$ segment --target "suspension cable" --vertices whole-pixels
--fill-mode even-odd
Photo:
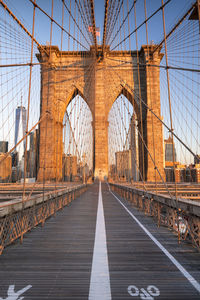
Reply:
[[[103,39],[102,48],[104,52],[106,38],[107,34],[107,18],[108,14],[109,0],[105,0],[105,5],[104,20],[104,26],[103,35]]]
[[[119,29],[117,31],[115,35],[110,43],[111,46],[112,44],[116,38],[119,33],[119,32],[121,28],[122,27],[129,16],[131,12],[134,7],[135,3],[136,5],[137,0],[134,0],[132,5],[128,11],[127,15],[126,16],[121,24]],[[130,36],[130,33],[129,34]]]
[[[90,0],[91,17],[92,21],[93,31],[93,36],[95,48],[95,49],[97,53],[97,45],[96,30],[95,18],[94,13],[94,0]]]
[[[147,18],[148,19],[144,21],[137,27],[124,39],[114,47],[110,50],[114,50],[127,39],[140,28],[154,16],[164,7],[172,1],[173,0],[167,0],[167,2],[162,5],[164,6],[161,6],[153,13]]]
[[[48,14],[37,4],[35,4],[36,7],[45,15],[51,20],[51,22],[55,23],[58,27],[62,30],[70,37],[79,44],[85,49],[88,50],[88,48],[86,47],[81,43],[73,36],[64,28],[62,28],[62,26]],[[34,1],[33,0],[28,0],[33,4],[34,6]],[[3,0],[0,0],[1,1]]]
[[[82,31],[79,25],[78,25],[76,20],[73,16],[71,12],[67,6],[65,2],[65,0],[61,0],[63,3],[70,16],[74,22],[84,38],[90,47],[90,44]],[[76,5],[76,2],[75,3]],[[62,26],[63,28],[63,25]]]
[[[166,36],[157,46],[153,51],[152,53],[156,52],[165,41],[165,38],[168,39],[171,35],[177,28],[185,19],[196,6],[196,3],[191,6],[191,7],[183,16],[174,26]],[[164,6],[163,7],[164,9]]]

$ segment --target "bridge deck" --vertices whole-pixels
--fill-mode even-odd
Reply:
[[[123,202],[132,214],[132,216],[110,192],[106,184],[102,184],[102,198],[104,210],[104,217],[100,208],[99,185],[96,183],[89,188],[87,192],[73,202],[71,206],[65,208],[47,221],[44,227],[39,226],[25,235],[22,246],[17,242],[6,248],[0,258],[0,295],[4,300],[8,295],[8,288],[12,289],[11,285],[15,285],[14,290],[27,299],[89,299],[129,299],[199,299],[200,266],[200,254],[189,245],[177,245],[177,238],[166,228],[158,228],[152,219]],[[107,242],[103,248],[104,238],[103,230],[104,218],[105,218],[106,237]],[[189,273],[193,278],[193,286],[188,279]],[[176,261],[167,254],[167,250],[172,254]],[[183,268],[181,274],[180,267],[179,262]],[[99,246],[95,248],[94,241]],[[162,251],[159,246],[166,249]],[[20,299],[16,297],[7,299]]]
[[[82,183],[80,182],[61,182],[63,183],[58,183],[54,184],[50,183],[45,183],[44,187],[42,183],[26,183],[25,190],[24,192],[24,188],[23,184],[17,183],[12,184],[8,183],[8,184],[4,183],[0,183],[0,207],[2,202],[3,203],[4,203],[10,200],[12,204],[12,200],[16,200],[16,198],[22,199],[23,192],[27,198],[28,198],[30,194],[33,195],[38,195],[43,193],[43,188],[45,193],[49,191],[50,192],[56,191],[58,190],[72,188]]]
[[[149,192],[151,191],[158,194],[165,195],[169,195],[169,193],[174,196],[177,195],[178,198],[191,199],[191,200],[200,201],[200,184],[198,183],[176,183],[176,185],[173,183],[168,183],[166,182],[165,184],[161,183],[156,183],[158,184],[153,183],[149,183],[145,182],[144,186],[143,183],[139,182],[134,183],[129,183],[121,181],[117,182],[116,181],[114,182],[128,187],[132,187],[143,190],[145,185],[146,190]]]

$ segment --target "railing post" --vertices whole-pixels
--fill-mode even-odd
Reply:
[[[20,227],[21,232],[20,241],[21,245],[23,242],[23,209],[20,214],[21,216],[21,220],[20,224],[21,228]]]
[[[158,224],[157,222],[159,228],[160,226],[160,205],[158,202],[157,207],[157,212]]]
[[[130,203],[133,204],[133,191],[134,190],[130,189]]]
[[[134,189],[133,191],[133,205],[137,206],[136,203],[136,194]]]

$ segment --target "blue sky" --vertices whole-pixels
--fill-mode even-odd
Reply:
[[[165,6],[166,24],[166,29],[170,29],[178,18],[194,1],[192,0],[173,0]],[[33,6],[29,0],[5,0],[9,8],[14,11],[17,16],[24,22],[31,32],[32,16],[32,8]],[[50,40],[50,24],[49,19],[37,10],[36,13],[36,28],[35,33],[38,40],[44,44]],[[148,23],[149,41],[159,42],[161,40],[163,32],[162,27],[161,11]],[[104,0],[94,0],[95,10],[95,14],[96,26],[99,26],[101,30],[101,40],[103,36],[104,12]],[[60,25],[62,21],[62,0],[54,0],[54,18]],[[144,0],[138,0],[136,4],[137,25],[141,24],[144,20]],[[146,0],[147,6],[147,16],[150,16],[155,10],[159,8],[161,4],[161,0]],[[51,13],[51,0],[37,0],[36,3],[50,15]],[[53,44],[60,45],[60,30],[58,30],[56,25],[53,25]],[[145,26],[144,26],[138,31],[139,41],[139,45],[146,43]],[[130,22],[130,32],[135,28],[134,19],[134,14],[132,9],[129,20]],[[64,20],[64,27],[69,31],[69,15],[65,10]],[[134,51],[135,45],[134,34],[131,39],[131,46]],[[74,1],[72,1],[71,9],[73,17],[75,16],[74,9]],[[124,15],[126,15],[127,5],[127,1],[125,0],[124,3]],[[131,7],[133,2],[132,0],[128,0],[129,9]],[[70,1],[66,0],[66,5],[70,8]],[[73,23],[71,20],[71,32],[73,35]],[[126,31],[128,34],[127,23],[126,23]],[[66,50],[68,43],[64,44]],[[74,46],[71,42],[71,48]],[[121,19],[124,17],[121,14]]]
[[[199,96],[200,92],[199,87],[199,73],[190,72],[170,71],[171,95],[175,130],[184,142],[192,148],[195,153],[200,153],[200,130],[199,125],[200,111]],[[4,68],[1,72],[2,77],[1,84],[1,111],[0,118],[2,126],[0,132],[0,139],[9,139],[12,146],[13,140],[12,127],[14,123],[15,108],[20,104],[22,95],[24,105],[27,105],[29,71],[28,67],[22,69],[18,68],[14,69]],[[184,22],[168,41],[169,64],[175,66],[198,68],[200,63],[199,57],[199,37],[197,29],[198,22]],[[3,25],[5,20],[8,22],[7,29],[1,35],[0,55],[1,63],[25,63],[30,61],[30,41],[24,33],[1,8],[1,20]],[[15,14],[27,28],[31,33],[32,29],[32,20],[33,4],[28,0],[3,0],[7,5]],[[186,12],[194,1],[192,0],[172,0],[165,8],[166,31],[169,31],[184,12]],[[30,127],[39,119],[40,83],[40,67],[33,67],[33,80]],[[36,14],[35,37],[42,44],[49,43],[50,37],[50,19],[37,9]],[[163,38],[162,15],[160,10],[148,23],[149,42],[159,43]],[[161,71],[161,103],[162,115],[165,121],[169,126],[168,98],[166,82],[166,75],[165,71]],[[100,27],[102,40],[103,34],[104,12],[104,0],[95,0],[95,14],[96,26]],[[63,50],[84,50],[84,48],[73,42],[72,37],[69,42],[68,35],[64,33],[63,46]],[[54,12],[53,17],[60,25],[62,21],[62,0],[54,0]],[[136,6],[137,27],[144,21],[144,0],[138,0]],[[84,37],[78,31],[71,18],[70,23],[70,34],[76,37],[87,49],[88,47]],[[53,23],[52,44],[61,47],[61,30]],[[161,4],[161,0],[146,0],[147,6],[147,16],[150,16]],[[47,14],[51,15],[51,0],[37,0],[36,2]],[[72,0],[71,11],[73,16],[79,24],[84,35],[86,31],[81,21],[81,17],[77,15],[78,10],[75,11],[74,0]],[[192,157],[183,149],[177,144],[180,161],[192,161]],[[138,32],[138,37],[139,49],[142,44],[146,44],[146,40],[145,25]],[[69,14],[65,9],[64,18],[64,28],[69,32]],[[134,20],[134,14],[132,9],[129,19],[131,33],[135,27]],[[134,0],[124,0],[124,16],[126,16],[127,10],[127,4],[131,7]],[[127,21],[121,32],[121,39],[129,33]],[[135,33],[130,38],[131,50],[135,50],[136,46]],[[15,37],[18,44],[11,37],[9,30],[11,26],[15,32]],[[111,49],[116,46],[120,38],[120,33],[111,45]],[[129,50],[129,39],[127,39],[125,44],[122,45],[122,49]],[[70,0],[66,0],[66,5],[70,8]],[[123,9],[120,16],[120,21],[123,21]],[[38,53],[36,45],[34,49],[34,54]],[[164,131],[166,139],[168,136],[168,132]],[[165,65],[164,58],[161,64]],[[37,62],[35,55],[33,60]],[[117,28],[113,29],[116,33]],[[198,42],[195,44],[197,38]]]

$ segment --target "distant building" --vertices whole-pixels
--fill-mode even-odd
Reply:
[[[4,153],[8,152],[8,142],[6,141],[0,141],[0,153]]]
[[[77,174],[77,156],[67,155],[63,155],[63,175],[64,181],[72,181],[73,179]]]
[[[39,139],[39,132],[37,128],[36,130],[30,133],[28,137],[28,141],[29,149],[27,152],[27,165],[26,169],[27,173],[27,177],[32,178],[37,176],[38,164],[38,157]]]
[[[92,172],[89,168],[88,164],[82,161],[80,161],[77,165],[77,173],[79,176],[80,177],[84,178],[83,177],[84,175],[86,178],[92,175]]]
[[[12,172],[11,181],[13,182],[17,182],[18,178],[17,169],[17,167],[12,167]]]
[[[165,148],[165,162],[173,162],[173,149],[172,138],[169,136],[170,137],[166,140],[164,140]],[[176,162],[177,159],[175,145],[174,148],[174,161]]]
[[[19,162],[19,155],[17,151],[15,151],[11,153],[12,159],[12,167],[17,167]]]
[[[184,164],[180,164],[179,162],[175,162],[175,168],[174,170],[173,162],[167,162],[165,169],[166,181],[169,182],[195,182],[199,183],[200,181],[200,164],[191,164],[188,166]]]
[[[18,106],[16,110],[15,127],[15,134],[14,141],[15,145],[20,141],[25,134],[26,128],[26,108],[21,105],[22,106]],[[24,155],[25,148],[25,144],[26,142],[24,138],[23,142],[22,142],[17,146],[15,150],[19,153],[19,163],[21,160],[23,155]]]
[[[109,175],[113,178],[116,174],[116,165],[115,164],[111,164],[110,166]]]
[[[135,114],[133,114],[131,119],[131,123],[130,132],[131,133],[130,140],[131,159],[131,177],[133,180],[134,181],[138,181],[139,179],[138,168],[139,164],[138,153],[138,146],[136,134],[136,123]]]
[[[194,164],[197,165],[195,164],[200,164],[200,155],[196,155],[194,158]]]
[[[123,150],[125,151],[120,151],[115,153],[116,167],[116,172],[118,177],[123,178],[127,180],[130,180],[131,178],[131,171],[132,167],[131,160],[131,150]]]
[[[169,161],[165,161],[165,167],[164,171],[165,169],[166,182],[175,182],[174,167],[175,164],[175,168],[177,168],[178,164],[179,166],[180,164],[179,162],[175,162],[175,163],[173,166],[173,162]]]
[[[174,158],[175,160],[173,165],[173,145],[171,136],[169,136],[169,138],[165,140],[164,139],[165,153],[165,169],[166,181],[169,182],[177,182],[183,178],[183,172],[177,171],[176,171],[174,173],[174,166],[176,170],[178,170],[177,169],[179,165],[179,170],[181,170],[180,163],[176,161],[177,159],[176,150],[174,145]]]
[[[83,172],[85,172],[85,176],[88,177],[90,173],[89,167],[87,163],[86,162],[84,168]]]
[[[0,167],[0,182],[9,182],[11,181],[12,169],[12,160],[11,155],[7,155],[4,153],[0,153],[0,162],[1,160]]]

